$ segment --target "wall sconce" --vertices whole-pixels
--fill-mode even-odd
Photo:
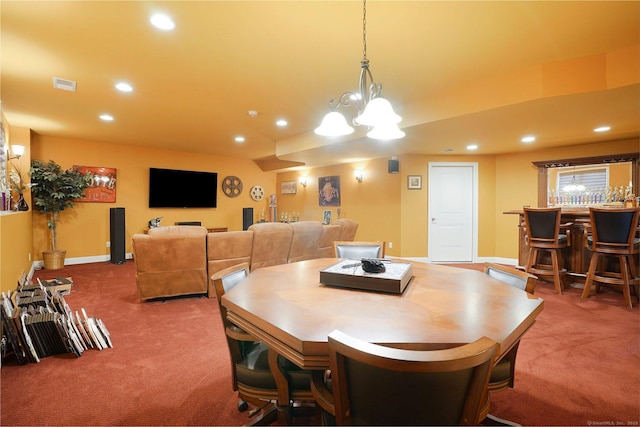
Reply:
[[[299,183],[302,184],[300,185],[306,188],[307,184],[307,177],[300,177],[299,179]]]
[[[361,183],[363,179],[363,170],[359,169],[358,169],[354,171],[354,176],[359,183]]]
[[[12,151],[14,155],[13,157],[9,157],[8,160],[17,159],[18,159],[24,154],[25,148],[24,146],[20,145],[12,145]]]

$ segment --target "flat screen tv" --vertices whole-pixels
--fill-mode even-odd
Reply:
[[[178,170],[171,169],[149,168],[149,208],[217,208],[217,173],[196,171]]]

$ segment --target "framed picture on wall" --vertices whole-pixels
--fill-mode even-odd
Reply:
[[[318,184],[319,206],[340,206],[340,176],[328,176],[318,178]]]
[[[331,222],[332,212],[329,210],[324,210],[323,213],[323,219],[322,223],[327,225],[331,224]]]
[[[295,181],[286,181],[281,183],[281,194],[296,194],[297,190],[297,182]]]
[[[93,176],[91,185],[84,191],[84,196],[76,201],[81,202],[112,203],[116,201],[116,168],[84,166],[75,165],[74,168],[83,173],[89,172]]]
[[[413,189],[422,189],[422,176],[420,175],[408,175],[408,189],[412,190]]]

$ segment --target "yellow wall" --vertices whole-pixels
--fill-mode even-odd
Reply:
[[[4,212],[0,213],[0,254],[2,260],[0,264],[0,286],[2,293],[11,290],[15,290],[18,279],[22,272],[29,273],[31,266],[31,260],[29,257],[32,251],[31,215],[29,211],[26,212],[12,212],[8,213]]]
[[[32,219],[32,210],[24,212],[9,213],[3,212],[0,217],[0,291],[7,291],[15,289],[18,279],[23,272],[29,273],[33,256]],[[8,169],[13,164],[18,166],[24,178],[28,181],[28,172],[30,164],[30,130],[26,128],[12,127],[4,119],[6,140],[9,145],[21,145],[25,146],[25,152],[20,159],[13,159],[9,161]],[[27,189],[24,193],[24,197],[31,208],[30,193]],[[17,194],[13,194],[14,200]]]
[[[242,207],[251,207],[258,211],[267,205],[267,199],[255,203],[249,196],[250,187],[260,184],[268,195],[275,191],[275,172],[263,173],[253,161],[231,158],[209,156],[201,154],[139,147],[34,135],[32,145],[32,159],[54,160],[65,169],[77,165],[117,168],[116,203],[78,203],[70,210],[66,210],[59,215],[58,234],[58,247],[67,251],[67,258],[99,256],[109,255],[110,250],[105,243],[110,240],[109,223],[109,207],[124,207],[126,227],[126,252],[132,252],[131,238],[134,234],[144,232],[150,219],[163,216],[161,225],[172,225],[177,221],[201,221],[204,227],[226,227],[230,230],[242,230]],[[148,209],[148,171],[150,167],[218,172],[219,185],[224,176],[234,175],[241,178],[244,190],[240,196],[231,199],[218,190],[218,207],[214,209]],[[34,249],[36,259],[41,259],[41,251],[50,248],[50,238],[45,216],[35,213],[34,218]]]

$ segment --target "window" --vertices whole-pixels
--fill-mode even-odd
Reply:
[[[609,187],[609,169],[608,165],[603,167],[590,167],[560,168],[567,170],[559,171],[556,191],[568,191],[564,188],[573,184],[580,186],[584,186],[585,190],[602,189]]]

